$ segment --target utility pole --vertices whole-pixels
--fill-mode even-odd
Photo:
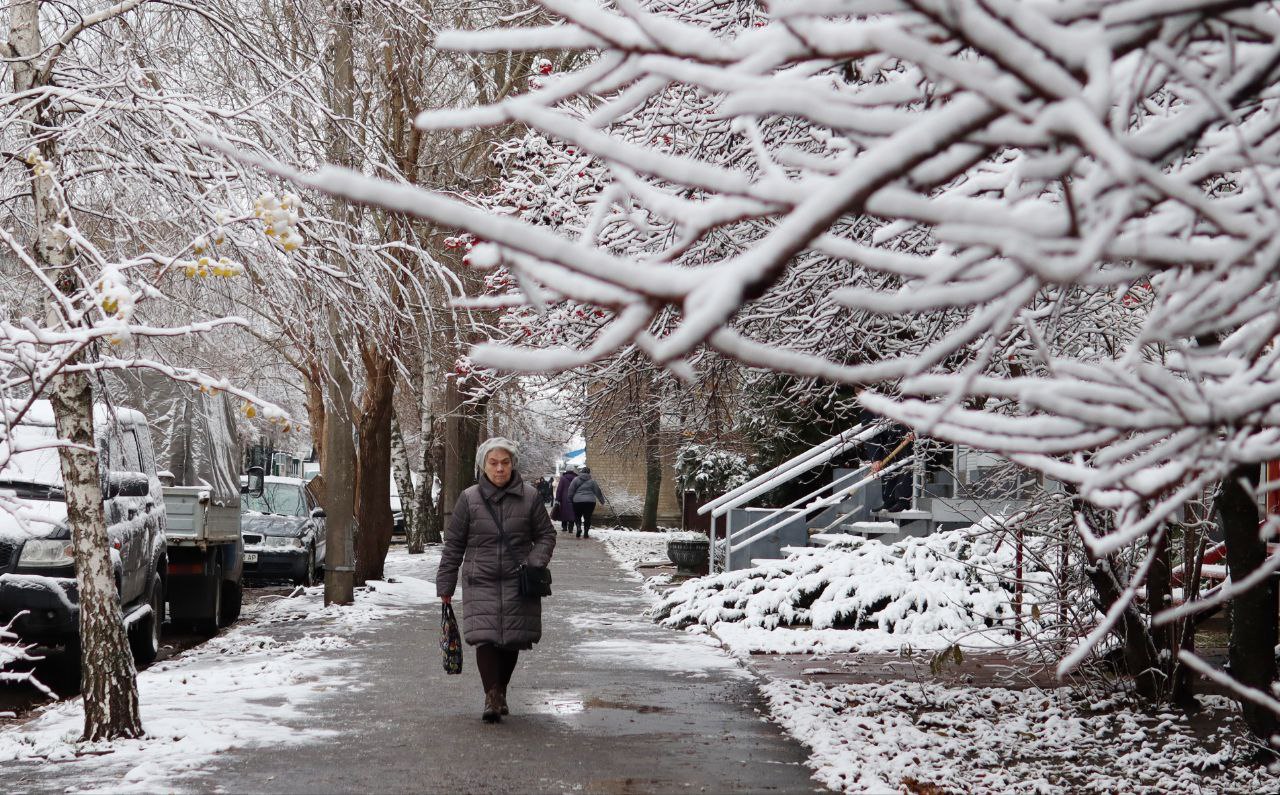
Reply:
[[[331,347],[327,359],[328,408],[324,432],[324,473],[327,521],[326,527],[325,604],[352,604],[354,597],[355,553],[354,524],[356,459],[351,377],[347,369],[348,332],[336,307],[329,305],[328,322]],[[332,162],[349,168],[354,166],[354,152],[342,124],[354,118],[353,28],[359,16],[359,3],[354,0],[337,0],[333,5],[333,81],[330,153]],[[353,212],[345,201],[335,200],[332,214],[342,228],[349,229]]]

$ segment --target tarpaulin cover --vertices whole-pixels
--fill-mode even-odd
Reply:
[[[111,402],[139,410],[148,420],[153,443],[157,472],[166,470],[174,476],[173,485],[207,487],[213,504],[239,507],[240,491],[239,471],[242,455],[235,424],[234,409],[225,394],[213,395],[199,391],[187,383],[175,381],[157,372],[145,370],[135,370],[110,375]]]

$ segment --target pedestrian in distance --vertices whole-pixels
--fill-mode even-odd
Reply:
[[[569,490],[577,477],[577,472],[570,467],[561,475],[556,488],[555,500],[552,507],[552,517],[561,522],[562,532],[572,532],[576,519],[572,503],[569,499]]]
[[[544,505],[550,504],[554,496],[551,481],[545,476],[541,476],[536,485],[539,496]]]
[[[589,467],[583,466],[579,472],[578,476],[571,485],[569,491],[569,498],[580,525],[577,530],[576,537],[589,537],[592,517],[597,501],[602,502],[606,501],[598,483],[593,478]]]
[[[477,483],[463,491],[456,504],[447,529],[436,579],[437,592],[442,602],[450,605],[461,575],[463,639],[475,648],[476,666],[479,670],[485,695],[482,720],[494,724],[509,712],[507,691],[521,651],[528,650],[542,638],[541,598],[521,596],[518,583],[521,565],[547,567],[556,543],[556,531],[535,487],[524,482],[518,470],[518,446],[507,438],[493,437],[481,444],[477,453]]]

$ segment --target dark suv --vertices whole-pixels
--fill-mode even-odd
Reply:
[[[5,457],[5,449],[0,454],[0,548],[0,625],[14,619],[13,629],[24,641],[72,647],[78,642],[79,621],[78,592],[58,451],[50,445],[56,438],[50,402],[37,400],[19,425],[10,428],[9,450],[19,450]],[[150,435],[145,417],[137,411],[95,406],[94,419],[106,519],[116,586],[135,659],[149,663],[158,653],[165,606],[166,520],[161,484],[156,475]]]

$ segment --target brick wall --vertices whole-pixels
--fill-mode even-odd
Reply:
[[[637,524],[643,504],[646,486],[643,447],[639,441],[627,445],[611,444],[600,434],[588,433],[586,439],[586,462],[607,497],[630,509],[621,517],[627,525]],[[680,507],[673,483],[674,449],[664,444],[661,449],[662,481],[658,505],[658,523],[663,526],[678,527],[680,523]],[[609,516],[607,509],[601,509],[605,515]],[[618,513],[623,514],[621,506]]]

